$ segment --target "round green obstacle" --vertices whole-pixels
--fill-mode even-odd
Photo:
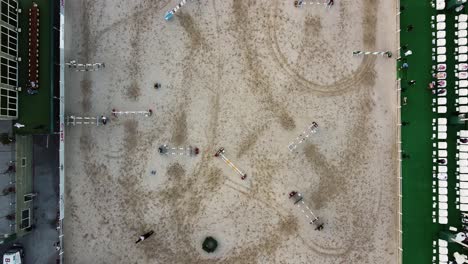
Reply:
[[[209,253],[211,253],[215,251],[218,245],[218,243],[213,237],[209,236],[210,237],[206,237],[202,245],[203,250]]]

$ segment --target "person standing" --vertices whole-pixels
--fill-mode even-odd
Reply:
[[[150,231],[140,236],[138,240],[134,243],[136,244],[148,238],[155,233],[154,232],[153,230]]]

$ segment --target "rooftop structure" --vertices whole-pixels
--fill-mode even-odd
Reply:
[[[0,63],[1,63],[0,76],[0,119],[7,120],[18,119],[18,98],[19,76],[18,70],[20,59],[18,48],[18,41],[20,32],[19,21],[19,6],[17,1],[13,0],[2,0],[0,8],[1,20],[0,18],[1,36]]]

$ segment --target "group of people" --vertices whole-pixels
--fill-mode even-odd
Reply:
[[[33,81],[31,81],[27,86],[27,93],[30,95],[34,95],[39,93],[37,84]]]
[[[428,89],[431,90],[432,94],[436,94],[438,95],[447,93],[445,88],[437,88],[444,85],[442,80],[438,80],[436,81],[431,81],[428,85]]]

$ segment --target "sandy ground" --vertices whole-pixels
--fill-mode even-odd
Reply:
[[[66,180],[65,263],[389,263],[397,263],[396,96],[395,85],[395,60],[378,57],[352,57],[353,50],[396,50],[395,2],[379,0],[337,0],[331,9],[316,5],[308,5],[302,9],[293,8],[293,0],[271,0],[189,1],[171,22],[164,21],[164,12],[176,5],[176,1],[138,0],[66,1],[66,60],[76,59],[80,62],[106,62],[106,68],[102,72],[86,73],[66,71],[66,113],[87,116],[108,115],[113,107],[119,110],[154,110],[153,117],[133,116],[113,118],[106,127],[68,127],[66,138]],[[304,194],[304,200],[325,223],[323,231],[315,231],[298,208],[294,207],[287,194],[294,189]],[[160,144],[201,147],[201,154],[196,157],[159,155],[157,149]],[[314,120],[321,129],[292,154],[287,147]],[[219,147],[224,147],[229,158],[249,175],[245,182],[221,160],[212,156]],[[210,235],[218,239],[219,247],[215,254],[206,254],[200,249],[203,238]],[[138,235],[150,229],[155,230],[155,235],[135,246]],[[157,80],[164,85],[158,91],[152,87]]]

